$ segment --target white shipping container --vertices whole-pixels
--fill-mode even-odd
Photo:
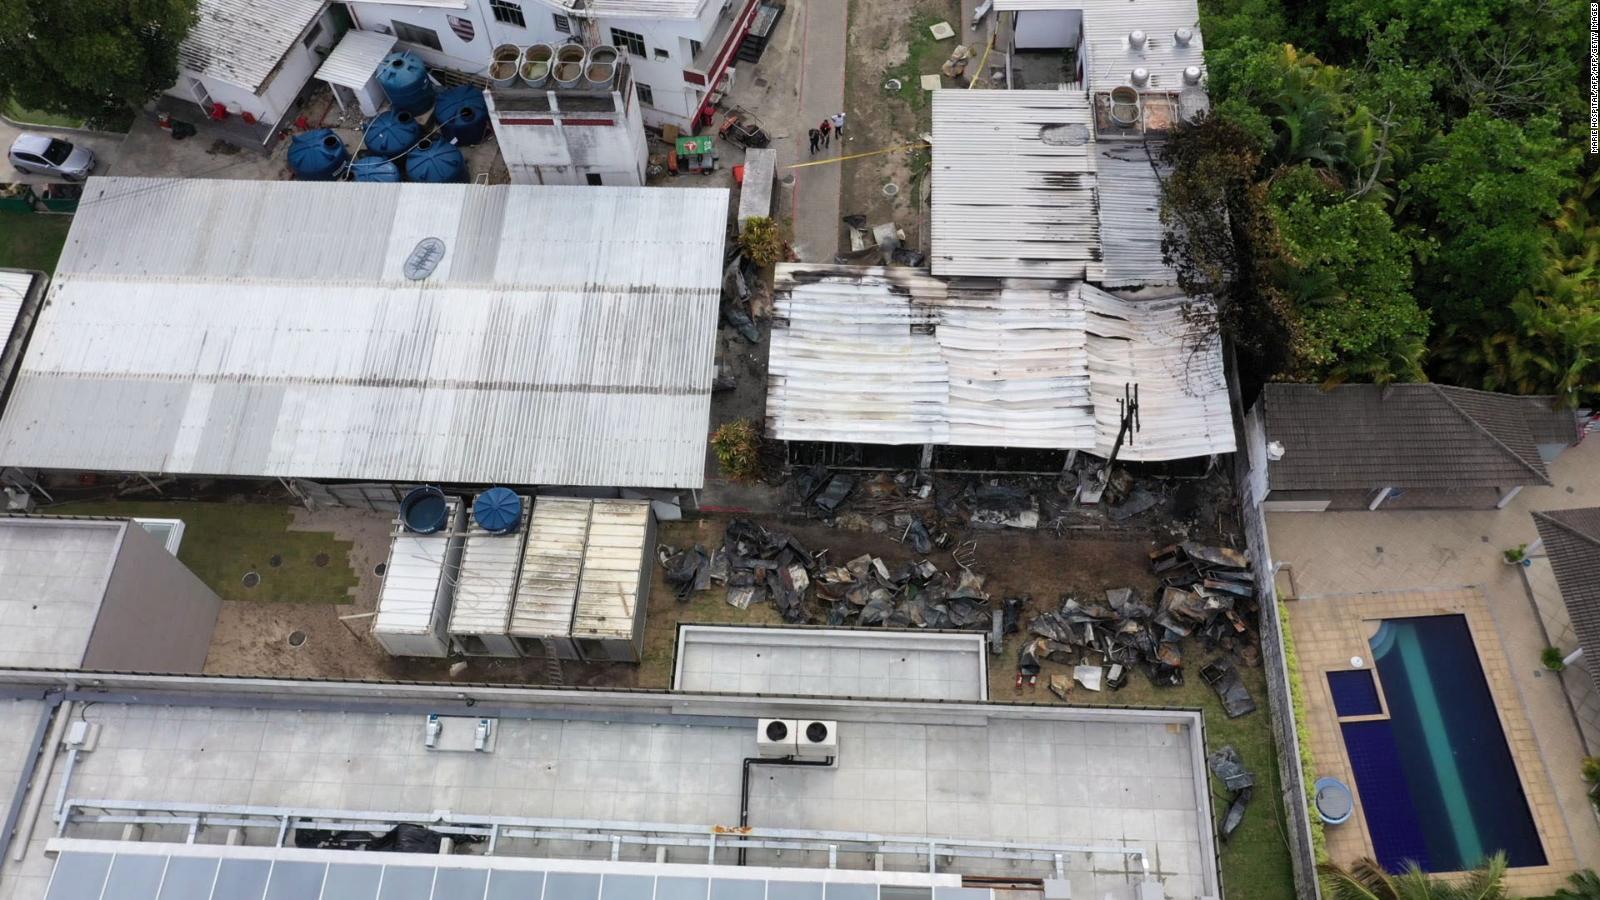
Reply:
[[[445,631],[460,564],[463,510],[459,500],[448,499],[448,524],[438,532],[424,535],[406,531],[397,520],[372,628],[373,635],[392,656],[448,657],[450,645]]]

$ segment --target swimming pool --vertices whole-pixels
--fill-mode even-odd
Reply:
[[[1390,871],[1400,871],[1409,859],[1433,873],[1469,869],[1497,850],[1504,850],[1512,867],[1544,865],[1546,859],[1465,618],[1460,614],[1384,620],[1371,640],[1375,668],[1387,703],[1388,718],[1340,722],[1377,860]]]

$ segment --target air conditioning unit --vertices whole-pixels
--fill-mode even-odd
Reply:
[[[837,722],[826,720],[800,720],[797,738],[798,756],[807,759],[818,759],[837,758],[838,753],[837,730]]]
[[[775,758],[792,757],[798,754],[797,736],[799,732],[799,724],[796,720],[784,719],[764,719],[758,719],[757,742],[760,757]]]

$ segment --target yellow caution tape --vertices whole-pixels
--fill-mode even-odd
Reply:
[[[793,169],[831,164],[861,158],[913,149],[928,148],[930,144],[920,143],[909,143],[892,147],[810,162],[789,165],[785,168]]]

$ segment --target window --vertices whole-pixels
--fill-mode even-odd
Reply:
[[[602,184],[602,178],[600,174],[594,173],[586,173],[586,180],[588,185],[594,186],[598,186]],[[608,884],[612,879],[612,877],[608,876],[607,880]]]
[[[571,25],[568,17],[562,14],[552,14],[554,27],[556,31],[565,34],[571,34]]]
[[[436,50],[442,49],[437,32],[430,29],[424,28],[398,21],[392,21],[395,37],[401,41],[426,47]]]
[[[630,54],[642,58],[646,56],[644,40],[642,35],[617,28],[611,28],[612,41],[614,45],[626,48]]]
[[[696,40],[691,39],[689,40],[691,59],[698,59],[703,48],[701,42]]]
[[[654,57],[658,60],[670,60],[670,53],[665,49],[657,47],[659,48],[654,48]]]
[[[323,26],[320,21],[313,24],[301,41],[303,47],[309,49],[313,47],[317,40],[322,34],[323,30]]]
[[[654,107],[652,89],[647,85],[635,82],[635,85],[641,105]]]
[[[521,6],[510,0],[490,0],[489,6],[495,21],[514,25],[521,28],[526,28],[526,21]]]

